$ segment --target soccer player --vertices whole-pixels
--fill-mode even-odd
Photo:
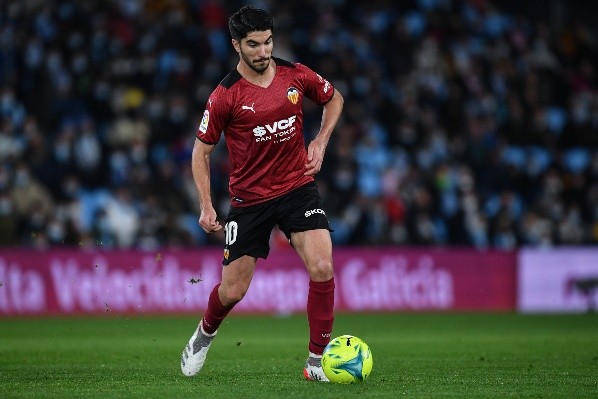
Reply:
[[[220,83],[211,94],[198,129],[192,155],[192,169],[201,209],[199,224],[209,234],[222,229],[211,199],[210,184],[210,154],[223,132],[232,166],[229,186],[231,206],[224,225],[225,243],[221,281],[213,288],[204,314],[181,357],[181,370],[185,376],[194,376],[202,369],[209,348],[223,319],[244,296],[250,285],[258,258],[268,257],[270,233],[276,224],[283,231],[305,265],[310,278],[307,305],[309,332],[308,356],[303,373],[307,380],[328,381],[321,368],[321,355],[330,338],[333,326],[334,284],[330,229],[313,176],[320,171],[328,141],[342,111],[343,97],[328,81],[304,65],[283,60],[273,56],[274,19],[264,10],[246,5],[229,18],[229,27],[233,46],[239,56],[239,63]],[[324,107],[319,132],[305,149],[302,106],[305,97]]]

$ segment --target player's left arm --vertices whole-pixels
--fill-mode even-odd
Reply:
[[[332,133],[340,117],[343,107],[344,100],[341,94],[335,89],[332,99],[323,106],[323,112],[321,124],[319,131],[315,138],[309,143],[307,150],[307,161],[305,175],[312,176],[318,173],[322,167],[325,151]]]

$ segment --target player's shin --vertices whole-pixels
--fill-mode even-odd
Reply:
[[[309,351],[315,354],[321,355],[326,345],[329,343],[332,331],[334,318],[334,290],[335,288],[334,277],[329,280],[322,282],[310,281],[307,305],[307,312],[310,334]]]
[[[219,283],[213,288],[208,301],[208,305],[202,320],[202,326],[204,331],[208,334],[214,334],[224,319],[236,304],[234,303],[226,306],[221,303],[218,292],[220,285]]]

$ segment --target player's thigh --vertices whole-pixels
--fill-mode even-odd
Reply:
[[[231,208],[224,227],[225,233],[225,243],[223,264],[228,265],[239,258],[246,256],[250,256],[254,258],[266,258],[269,253],[269,241],[272,230],[276,223],[273,208],[269,203],[265,203],[245,208]]]
[[[315,183],[310,183],[295,190],[281,198],[276,207],[278,224],[280,228],[290,241],[291,235],[295,233],[323,229],[330,231],[329,223],[325,212],[323,209],[322,201]]]
[[[303,261],[312,280],[317,281],[326,281],[333,277],[332,244],[329,230],[325,229],[315,229],[291,233],[291,243]]]
[[[244,296],[250,286],[255,269],[256,263],[256,258],[246,255],[238,258],[228,264],[223,266],[221,282],[220,288],[222,296],[228,301],[233,302],[240,301]]]

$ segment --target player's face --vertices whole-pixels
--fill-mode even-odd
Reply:
[[[273,40],[271,30],[263,31],[250,32],[247,37],[242,39],[237,49],[242,59],[251,69],[260,74],[267,70],[268,66],[269,66],[273,48]]]

